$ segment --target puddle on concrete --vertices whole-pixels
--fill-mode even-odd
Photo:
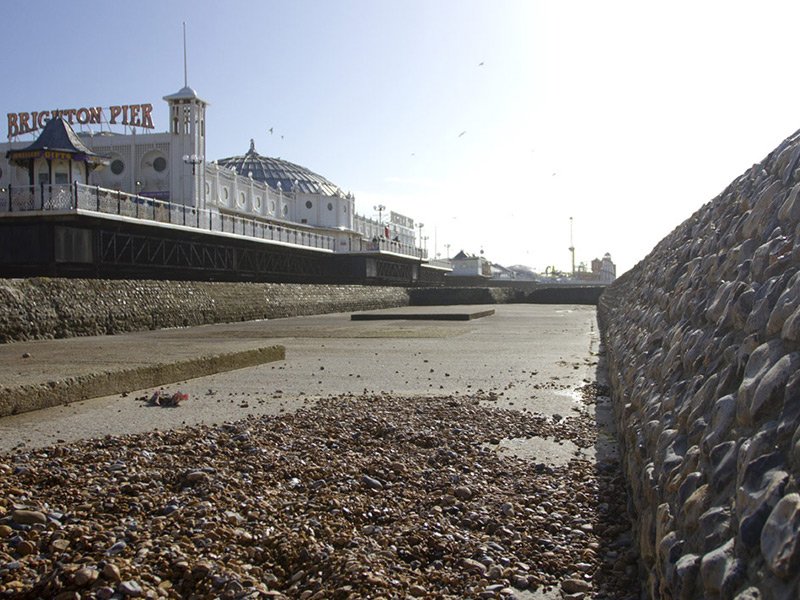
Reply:
[[[565,397],[569,398],[575,402],[582,404],[582,397],[581,393],[580,388],[570,388],[572,389],[546,390],[556,395]]]
[[[543,463],[550,466],[565,466],[574,458],[586,456],[585,452],[572,442],[568,440],[557,440],[553,438],[537,437],[530,438],[503,438],[498,445],[485,445],[484,448],[507,457],[513,457],[538,463]]]

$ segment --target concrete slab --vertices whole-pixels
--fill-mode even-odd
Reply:
[[[404,307],[360,312],[351,314],[351,320],[355,321],[376,320],[433,320],[456,321],[466,321],[494,315],[496,310],[481,307],[459,306],[428,306],[424,307]]]
[[[172,383],[188,378],[192,378],[284,359],[285,349],[278,345],[243,349],[211,354],[200,344],[192,355],[187,356],[182,352],[174,354],[165,353],[164,347],[155,347],[150,344],[141,344],[133,354],[145,352],[143,356],[120,363],[108,358],[123,340],[118,338],[111,343],[105,337],[86,348],[86,338],[82,338],[72,345],[40,344],[35,347],[36,354],[27,351],[20,355],[24,367],[7,374],[6,385],[0,388],[0,417],[47,408],[89,398],[93,398]],[[63,354],[58,352],[69,348],[77,354]],[[46,365],[46,374],[38,365]]]

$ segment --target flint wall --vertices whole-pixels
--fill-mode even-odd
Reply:
[[[0,279],[0,343],[26,340],[112,334],[152,329],[330,313],[392,308],[409,305],[496,304],[519,302],[540,303],[595,304],[600,292],[598,287],[565,286],[534,290],[531,286],[410,288],[387,286],[248,283],[139,280],[107,280],[52,278],[28,278],[24,279]]]
[[[606,349],[612,390],[643,576],[651,598],[698,598],[775,599],[800,598],[800,271],[800,131],[789,138],[659,243],[647,258],[609,287],[601,298],[598,313]]]
[[[246,283],[101,280],[32,278],[0,280],[0,342],[122,333],[132,331],[316,314],[388,308],[409,305],[408,293],[403,287]]]

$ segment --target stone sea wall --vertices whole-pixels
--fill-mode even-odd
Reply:
[[[540,303],[595,304],[600,288],[575,286],[532,288],[507,286],[412,288],[390,286],[245,283],[140,280],[111,280],[48,278],[0,279],[0,343],[28,340],[111,334],[174,327],[341,312],[369,310],[411,305],[498,304],[519,302]]]
[[[123,333],[133,331],[315,314],[388,308],[409,305],[407,289],[399,287],[246,283],[103,280],[33,278],[29,279],[0,279],[0,342]]]
[[[663,240],[638,266],[615,282],[601,297],[598,313],[607,353],[611,389],[627,478],[643,580],[651,598],[787,599],[800,597],[800,131],[782,143],[763,162],[752,167]]]

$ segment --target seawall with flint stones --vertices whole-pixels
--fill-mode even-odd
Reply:
[[[26,279],[0,279],[0,342],[110,334],[166,328],[339,312],[391,308],[408,305],[408,294],[404,288],[375,286],[156,281],[30,278]]]
[[[411,305],[498,304],[518,302],[580,304],[595,304],[601,288],[589,286],[535,286],[410,288],[390,286],[253,283],[45,278],[0,279],[0,343],[29,340],[112,334],[218,323],[280,318],[329,313],[394,308]]]
[[[662,240],[642,262],[611,285],[600,299],[598,315],[606,349],[618,431],[630,493],[635,542],[639,552],[642,577],[651,598],[710,599],[785,599],[800,598],[800,131],[730,184],[723,192]]]

